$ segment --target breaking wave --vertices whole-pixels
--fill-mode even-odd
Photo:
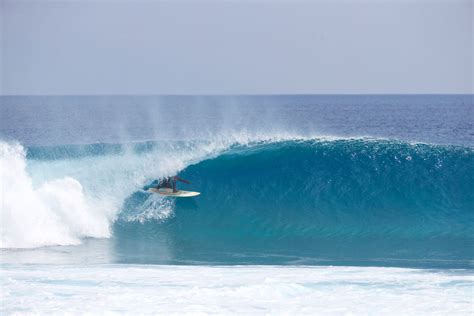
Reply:
[[[421,144],[375,139],[303,139],[288,137],[251,140],[176,142],[150,142],[131,144],[103,144],[24,148],[18,144],[1,143],[2,214],[1,248],[17,248],[80,243],[83,237],[107,238],[114,235],[119,242],[126,239],[148,240],[155,230],[165,234],[189,257],[198,249],[203,252],[212,250],[242,252],[265,249],[287,255],[300,249],[303,256],[312,256],[315,248],[320,253],[343,250],[326,241],[337,240],[349,247],[372,240],[378,243],[372,250],[404,244],[408,239],[415,244],[421,240],[431,240],[432,244],[420,243],[418,249],[425,249],[434,257],[455,259],[458,255],[471,258],[474,232],[474,176],[472,170],[474,163],[474,150],[470,147]],[[193,182],[189,189],[203,192],[198,198],[173,200],[142,191],[142,187],[160,177],[176,174]],[[191,251],[186,251],[186,240],[194,242]],[[323,239],[325,247],[317,247]]]

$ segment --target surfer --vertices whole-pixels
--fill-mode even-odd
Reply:
[[[184,182],[182,183],[190,184],[190,182],[177,176],[174,176],[170,177],[166,177],[160,180],[156,188],[158,189],[163,188],[168,188],[173,190],[173,193],[179,192],[178,191],[176,188],[176,182],[179,181]]]

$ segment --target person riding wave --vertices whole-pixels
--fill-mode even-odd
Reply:
[[[179,192],[178,191],[176,188],[176,182],[179,181],[183,182],[184,183],[189,184],[191,183],[187,180],[180,178],[177,176],[170,176],[172,177],[167,177],[163,178],[159,181],[157,186],[156,189],[166,188],[174,190],[173,191],[173,193]]]

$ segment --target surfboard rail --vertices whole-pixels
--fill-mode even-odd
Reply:
[[[166,196],[181,197],[194,197],[200,195],[200,192],[190,191],[178,190],[177,192],[173,192],[173,190],[169,188],[161,188],[159,189],[155,188],[151,188],[147,190],[147,191],[159,194]]]

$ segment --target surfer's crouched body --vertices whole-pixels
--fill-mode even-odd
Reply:
[[[158,182],[157,189],[166,188],[172,189],[174,194],[175,193],[179,191],[176,188],[176,182],[179,181],[189,184],[190,184],[190,182],[186,180],[180,178],[176,176],[172,176],[174,177],[166,177],[162,179]]]
[[[156,187],[157,189],[164,188],[173,188],[173,184],[172,177],[168,177],[161,179],[158,183],[157,187]]]

